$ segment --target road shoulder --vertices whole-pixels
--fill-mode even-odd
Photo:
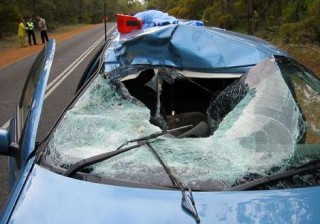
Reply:
[[[0,52],[0,69],[5,67],[13,63],[23,59],[29,56],[39,52],[43,49],[44,44],[39,44],[37,45],[29,46],[24,48],[18,47],[8,49],[1,51]],[[69,39],[85,31],[92,29],[93,29],[99,24],[92,24],[90,25],[86,25],[76,29],[69,31],[61,33],[56,34],[52,33],[50,34],[49,32],[49,38],[53,38],[59,43]]]

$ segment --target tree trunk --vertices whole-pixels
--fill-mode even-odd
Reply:
[[[221,12],[223,16],[225,13],[225,11],[224,0],[219,1],[221,2]]]
[[[227,0],[227,12],[232,15],[233,15],[233,0]]]
[[[252,35],[253,33],[253,25],[252,21],[253,13],[253,0],[247,0],[247,15],[248,31],[247,30],[248,34]]]

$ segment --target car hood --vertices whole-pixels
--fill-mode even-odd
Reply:
[[[104,223],[116,223],[120,224],[127,223],[195,223],[194,219],[181,210],[181,192],[175,191],[134,188],[116,186],[87,182],[65,177],[54,173],[39,166],[35,165],[28,177],[11,217],[9,223]],[[320,187],[311,187],[311,188],[280,190],[234,192],[195,192],[194,196],[200,217],[202,223],[310,223],[320,223],[320,219],[318,213],[320,193]]]

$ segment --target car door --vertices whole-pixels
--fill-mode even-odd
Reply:
[[[25,83],[20,100],[19,105],[17,106],[15,115],[11,118],[9,127],[5,129],[0,129],[0,155],[5,155],[10,157],[9,162],[9,173],[10,185],[12,186],[21,167],[23,166],[35,149],[36,137],[38,127],[41,113],[47,84],[54,55],[56,43],[54,39],[51,39],[44,48],[38,55],[30,70]]]

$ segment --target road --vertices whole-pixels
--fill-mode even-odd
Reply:
[[[61,43],[57,44],[54,59],[52,66],[41,119],[37,139],[40,140],[44,138],[63,110],[68,104],[74,95],[77,85],[84,70],[93,56],[104,42],[104,26],[102,24],[91,30],[84,32],[77,36]],[[0,70],[0,126],[4,126],[5,124],[15,112],[15,108],[19,101],[23,86],[29,70],[37,55],[35,54],[25,59],[10,65]],[[7,162],[7,157],[0,157],[0,210],[1,212],[9,193],[8,185]],[[108,32],[110,35],[115,24],[108,24]]]

